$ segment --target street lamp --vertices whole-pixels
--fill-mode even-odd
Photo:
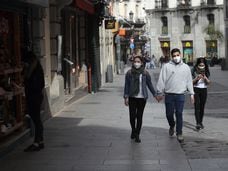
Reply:
[[[133,21],[133,17],[134,13],[131,11],[130,10],[129,17],[130,21]]]

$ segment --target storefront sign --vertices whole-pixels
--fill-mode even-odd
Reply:
[[[193,47],[193,45],[192,41],[184,41],[182,42],[183,46],[184,47],[188,48],[189,47]]]
[[[186,42],[185,45],[185,47],[191,47],[192,46],[190,42]]]
[[[168,48],[169,46],[169,42],[161,42],[161,47]]]
[[[118,32],[119,28],[119,24],[116,20],[115,24],[115,28],[113,29],[112,30],[113,33]]]
[[[116,20],[112,19],[107,19],[109,20],[105,20],[105,29],[114,29],[115,27]]]

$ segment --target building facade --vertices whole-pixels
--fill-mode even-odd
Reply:
[[[48,87],[48,61],[48,56],[46,56],[46,48],[48,42],[45,38],[46,34],[45,24],[48,23],[46,9],[49,5],[48,0],[20,1],[12,1],[2,0],[0,3],[0,59],[0,126],[0,140],[6,140],[8,136],[19,130],[22,132],[26,129],[25,117],[27,113],[26,106],[26,100],[24,96],[23,62],[25,62],[26,55],[28,50],[33,50],[38,58],[39,58],[44,69],[45,75],[46,87]],[[51,113],[45,109],[49,108],[48,103],[44,103],[42,110],[42,114],[48,115]],[[45,91],[45,102],[46,102],[47,92],[49,91]]]
[[[228,3],[226,0],[224,3],[224,10],[225,8],[224,12],[224,16],[225,28],[225,57],[226,57],[224,61],[224,66],[223,64],[222,69],[224,69],[228,70]]]
[[[115,47],[116,57],[117,63],[121,62],[122,64],[126,64],[128,61],[129,56],[130,56],[134,53],[140,54],[144,53],[144,51],[145,45],[147,41],[144,37],[145,27],[145,11],[143,7],[144,7],[144,0],[116,0],[113,6],[114,15],[117,20],[119,24],[119,29],[115,37]]]
[[[223,58],[225,57],[224,25],[223,0],[178,0],[174,1],[168,0],[161,0],[149,1],[149,0],[145,3],[149,6],[145,7],[149,26],[147,32],[150,38],[151,53],[155,55],[158,58],[162,56],[170,57],[170,49],[177,47],[181,49],[185,62],[191,64],[195,61],[196,58],[200,56],[204,56],[208,58],[208,61],[214,57]]]
[[[106,1],[101,0],[97,1],[89,0],[32,0],[34,1],[20,0],[11,1],[5,0],[0,0],[0,84],[0,140],[9,138],[7,137],[18,130],[24,131],[27,127],[25,120],[26,113],[26,99],[23,94],[23,79],[22,75],[23,67],[23,59],[28,50],[33,50],[40,61],[44,70],[45,80],[44,102],[42,106],[42,119],[45,120],[53,115],[62,109],[66,103],[66,99],[72,96],[72,101],[87,93],[97,92],[104,81],[106,69],[102,69],[113,63],[113,57],[112,53],[113,47],[113,36],[112,32],[104,29],[104,10]]]

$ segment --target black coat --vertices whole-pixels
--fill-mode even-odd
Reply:
[[[28,78],[25,78],[25,93],[28,100],[41,97],[43,96],[43,89],[45,85],[44,77],[44,73],[41,65],[38,61],[37,64],[33,70],[31,74]]]

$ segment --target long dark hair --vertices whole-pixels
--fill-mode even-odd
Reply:
[[[208,78],[210,76],[209,65],[208,67],[207,60],[203,57],[199,57],[201,58],[197,58],[196,64],[194,66],[194,71],[197,71],[197,68],[200,63],[204,63],[205,67],[205,74]]]

